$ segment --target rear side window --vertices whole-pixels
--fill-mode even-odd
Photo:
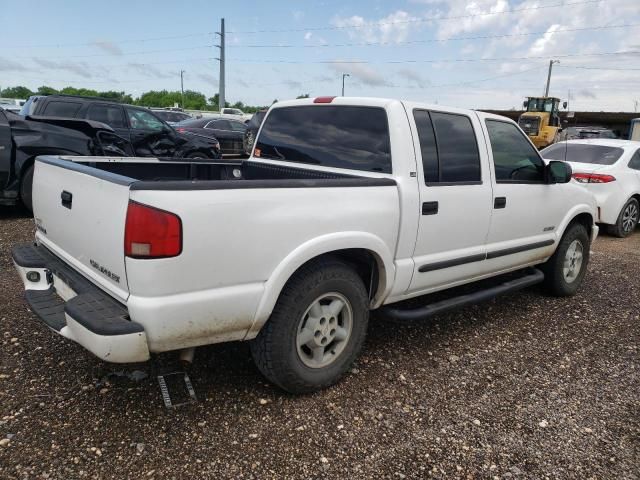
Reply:
[[[81,106],[81,103],[76,102],[60,101],[51,101],[44,107],[43,115],[48,116],[53,116],[69,118],[74,118]]]
[[[476,183],[481,181],[481,170],[479,153],[475,133],[469,117],[462,115],[422,110],[414,110],[414,116],[420,142],[425,182],[429,184],[442,183]]]
[[[622,155],[624,151],[622,148],[608,146],[587,144],[561,143],[557,143],[543,150],[541,153],[544,158],[555,160],[565,160],[569,162],[608,165],[613,165]]]
[[[125,127],[123,112],[121,107],[97,104],[95,104],[90,106],[87,115],[88,119],[104,123],[114,128],[121,128]]]
[[[637,151],[636,151],[629,163],[628,167],[635,170],[640,170],[640,150],[639,150]]]
[[[379,107],[339,106],[325,105],[277,108],[272,110],[267,117],[257,140],[254,156],[262,158],[349,169],[387,173],[392,172],[388,122],[386,112]]]

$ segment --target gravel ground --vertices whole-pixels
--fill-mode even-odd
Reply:
[[[372,321],[366,349],[352,372],[336,387],[305,397],[288,396],[265,382],[251,362],[247,344],[237,343],[199,349],[189,373],[200,401],[171,411],[164,408],[155,375],[172,369],[176,357],[167,353],[149,364],[124,367],[125,374],[139,369],[149,375],[140,381],[116,375],[123,367],[101,363],[81,348],[48,331],[25,307],[22,286],[11,265],[10,246],[32,238],[32,220],[9,210],[0,210],[0,342],[0,478],[81,478],[428,478],[640,478],[640,275],[640,231],[625,241],[603,235],[597,242],[586,282],[578,295],[568,299],[551,298],[534,288],[413,325],[398,326],[379,319]]]

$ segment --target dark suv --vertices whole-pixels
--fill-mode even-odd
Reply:
[[[121,137],[131,142],[136,156],[207,158],[214,159],[220,158],[220,148],[217,140],[183,135],[177,132],[153,112],[146,108],[122,104],[101,98],[61,95],[51,95],[47,96],[31,96],[21,109],[21,115],[83,119],[101,122],[108,125]]]

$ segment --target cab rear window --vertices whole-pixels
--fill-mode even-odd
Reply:
[[[314,106],[285,107],[272,110],[267,117],[257,140],[254,157],[332,167],[386,173],[392,173],[389,130],[386,112],[382,107]]]

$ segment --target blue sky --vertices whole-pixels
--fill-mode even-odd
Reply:
[[[348,73],[346,95],[395,97],[472,108],[510,108],[519,106],[526,95],[542,95],[549,58],[561,60],[554,68],[550,93],[566,100],[570,96],[572,110],[634,110],[634,101],[640,99],[640,0],[439,0],[278,1],[119,1],[68,1],[0,0],[0,87],[23,85],[34,88],[42,85],[124,90],[136,96],[149,89],[180,89],[180,70],[185,70],[185,88],[198,90],[210,96],[218,91],[218,51],[214,46],[221,16],[227,20],[227,100],[269,105],[273,99],[293,98],[302,93],[333,96],[340,93],[342,73]]]

